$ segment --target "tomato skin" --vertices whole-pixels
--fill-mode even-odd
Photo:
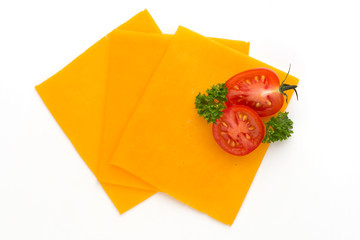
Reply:
[[[253,109],[262,117],[273,115],[279,111],[283,105],[284,101],[283,94],[279,91],[280,85],[279,78],[275,72],[266,68],[257,68],[249,70],[237,74],[228,80],[225,85],[228,89],[226,106],[241,105],[245,105]]]
[[[262,121],[259,116],[255,111],[248,107],[240,105],[234,105],[223,110],[223,116],[217,120],[216,124],[213,124],[213,134],[214,138],[218,145],[222,148],[227,152],[234,155],[241,156],[248,154],[254,150],[259,146],[263,139],[265,135],[265,127]]]

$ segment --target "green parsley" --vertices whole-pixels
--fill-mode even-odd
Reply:
[[[288,118],[288,112],[283,113],[279,112],[277,117],[272,117],[268,122],[264,123],[266,128],[266,134],[262,142],[265,143],[271,143],[273,142],[286,140],[289,136],[290,137],[293,132],[292,130],[293,128],[293,122],[292,120]]]
[[[213,122],[211,123],[216,123],[216,120],[222,117],[223,114],[222,109],[223,111],[226,107],[224,104],[227,100],[226,96],[228,91],[227,87],[225,87],[225,83],[215,85],[211,88],[206,90],[207,95],[199,93],[196,97],[195,102],[195,108],[196,108],[199,115],[204,117],[208,123]]]

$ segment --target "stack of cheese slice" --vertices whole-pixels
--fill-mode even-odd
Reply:
[[[285,73],[248,56],[249,43],[240,41],[204,37],[180,26],[174,35],[163,35],[147,10],[141,12],[99,41],[59,72],[36,87],[39,94],[47,107],[85,162],[98,179],[104,189],[121,214],[159,191],[163,192],[226,224],[232,225],[269,144],[263,144],[250,154],[243,157],[232,156],[217,146],[212,136],[211,126],[198,116],[194,107],[194,99],[199,92],[203,92],[211,85],[224,82],[235,74],[252,68],[265,67],[272,69],[279,75],[280,79],[284,79]],[[298,80],[291,76],[287,78],[289,84],[297,84]]]

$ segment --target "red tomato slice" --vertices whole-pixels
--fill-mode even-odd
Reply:
[[[279,78],[275,72],[266,68],[256,68],[238,74],[229,79],[225,84],[228,90],[226,106],[239,105],[246,105],[254,110],[262,117],[272,115],[278,112],[283,105],[284,101],[283,93],[280,90],[280,85]]]
[[[259,146],[263,139],[265,135],[265,127],[262,121],[257,113],[253,110],[245,106],[238,105],[234,105],[225,109],[221,118],[217,120],[216,124],[213,124],[213,135],[215,139],[219,146],[223,148],[228,153],[240,156],[245,155],[251,152]]]

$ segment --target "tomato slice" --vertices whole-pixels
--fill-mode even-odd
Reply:
[[[240,156],[245,155],[251,152],[259,146],[263,139],[265,135],[265,127],[262,121],[257,113],[253,110],[248,107],[240,105],[236,105],[226,108],[223,112],[223,116],[217,120],[216,124],[213,124],[213,135],[215,140],[218,144],[221,147],[227,152],[231,154]]]
[[[266,68],[256,68],[237,74],[228,80],[225,84],[228,90],[226,106],[239,105],[246,105],[254,110],[262,117],[272,115],[278,112],[283,105],[284,101],[283,93],[280,92],[280,85],[279,78],[275,72]]]

